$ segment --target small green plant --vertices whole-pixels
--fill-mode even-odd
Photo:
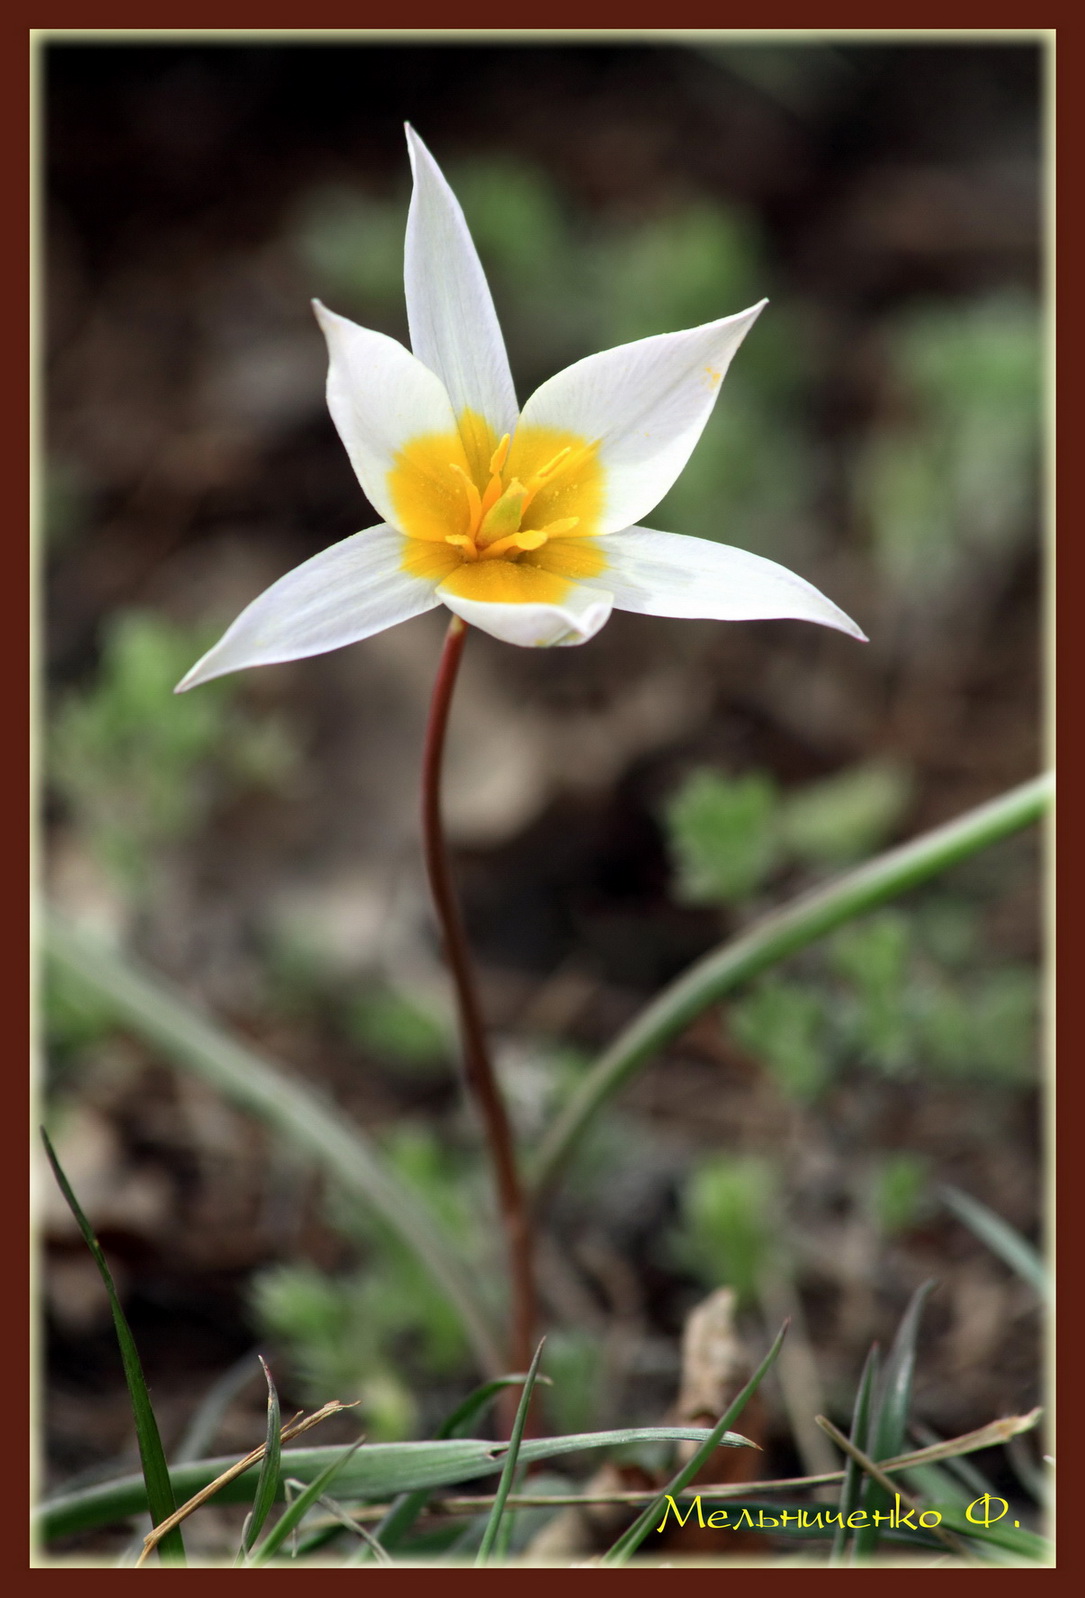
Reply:
[[[790,864],[819,868],[849,864],[884,844],[900,822],[912,796],[912,781],[906,770],[892,762],[872,760],[785,794],[767,773],[753,772],[733,777],[707,767],[692,772],[665,806],[664,821],[676,873],[676,894],[687,903],[741,904],[764,886],[779,865]]]
[[[970,961],[951,972],[932,959],[925,937],[925,918],[885,910],[862,925],[844,929],[795,963],[794,976],[767,975],[729,1005],[724,1021],[730,1036],[766,1067],[786,1095],[804,1103],[817,1100],[845,1070],[857,1065],[889,1077],[910,1078],[922,1075],[981,1084],[986,1090],[1026,1082],[1034,1070],[1038,987],[1033,969],[1009,962],[990,968],[991,956],[974,924]]]
[[[771,1071],[783,1093],[803,1103],[815,1100],[832,1079],[834,1064],[829,1008],[823,994],[815,987],[773,976],[761,980],[749,995],[730,1006],[727,1025],[731,1036]]]
[[[680,1197],[683,1227],[676,1244],[678,1251],[696,1271],[706,1286],[730,1285],[742,1304],[755,1303],[766,1272],[777,1263],[779,1183],[775,1169],[765,1158],[710,1155],[701,1160],[687,1178]]]
[[[156,850],[195,835],[232,785],[276,786],[288,778],[297,757],[292,743],[279,721],[253,721],[240,713],[236,684],[216,684],[206,696],[170,701],[177,673],[202,641],[192,629],[178,627],[151,613],[131,610],[115,616],[106,629],[98,678],[91,687],[70,692],[56,710],[48,752],[49,778],[102,861],[130,892],[141,888]]]
[[[410,1388],[396,1369],[387,1346],[389,1287],[377,1271],[332,1278],[306,1262],[268,1268],[254,1276],[250,1291],[253,1316],[262,1332],[284,1351],[307,1403],[320,1404],[343,1392],[360,1400],[361,1419],[367,1435],[377,1442],[415,1435],[419,1417]]]
[[[945,602],[977,561],[995,562],[1032,532],[1039,458],[1040,329],[1034,303],[1022,297],[998,294],[968,308],[922,307],[902,313],[888,330],[887,347],[897,418],[875,430],[856,467],[856,494],[872,531],[875,556],[892,585],[919,603]]]
[[[253,1277],[251,1297],[252,1315],[260,1332],[283,1350],[309,1402],[322,1403],[345,1391],[361,1397],[367,1434],[384,1440],[413,1433],[421,1418],[402,1369],[408,1364],[430,1379],[446,1379],[462,1371],[468,1350],[457,1315],[414,1255],[387,1227],[356,1205],[333,1199],[328,1212],[342,1235],[353,1239],[365,1255],[362,1265],[333,1275],[306,1263],[286,1263],[267,1268]],[[427,1203],[435,1206],[464,1238],[484,1235],[473,1213],[474,1198],[461,1165],[426,1127],[399,1126],[383,1140],[382,1152],[392,1170]]]
[[[924,1157],[906,1152],[883,1157],[878,1161],[872,1174],[871,1192],[872,1210],[879,1229],[886,1236],[894,1236],[906,1230],[931,1208],[929,1163]]]
[[[677,871],[677,892],[687,903],[742,901],[761,886],[778,859],[779,846],[775,828],[776,788],[769,776],[756,773],[732,780],[706,770],[694,773],[670,801],[665,814]]]

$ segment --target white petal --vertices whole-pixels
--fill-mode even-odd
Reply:
[[[508,643],[528,647],[583,644],[596,634],[607,621],[612,609],[611,596],[603,590],[572,584],[561,603],[500,603],[467,599],[439,588],[436,593],[446,606],[465,621]]]
[[[507,354],[486,279],[460,206],[432,156],[408,124],[407,137],[414,179],[405,243],[405,292],[413,353],[443,380],[457,415],[469,408],[485,417],[498,437],[514,429],[518,410]]]
[[[527,402],[520,422],[524,426],[537,425],[568,431],[600,444],[600,459],[605,469],[605,503],[599,531],[612,532],[631,526],[660,501],[678,477],[703,430],[732,357],[766,301],[745,311],[694,329],[646,338],[582,359],[544,383]]]
[[[312,306],[328,343],[330,362],[327,383],[327,405],[367,498],[382,517],[394,525],[396,516],[386,480],[397,451],[413,438],[426,433],[456,433],[456,418],[443,383],[429,368],[394,339],[363,327],[329,310],[315,299]]]
[[[802,619],[834,628],[866,642],[866,636],[854,621],[807,581],[778,563],[737,548],[689,536],[638,528],[611,535],[602,546],[608,566],[597,578],[584,580],[590,586],[595,583],[612,595],[615,608],[653,615],[690,619],[745,620],[779,618]]]
[[[176,689],[180,692],[216,677],[240,669],[313,656],[353,643],[437,606],[434,582],[407,574],[402,568],[403,536],[383,525],[358,533],[326,549],[283,576],[240,613],[219,642],[191,669]]]

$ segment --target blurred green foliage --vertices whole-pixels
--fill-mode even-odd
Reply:
[[[978,940],[976,962],[951,974],[930,956],[922,918],[889,909],[846,928],[794,963],[796,977],[766,976],[728,1007],[727,1024],[732,1037],[762,1062],[788,1096],[807,1103],[818,1099],[844,1070],[854,1065],[904,1080],[926,1075],[993,1087],[1025,1084],[1035,1069],[1038,994],[1033,967],[993,959]]]
[[[177,627],[152,612],[128,611],[113,615],[106,628],[98,677],[90,687],[70,691],[58,706],[51,727],[47,754],[49,779],[96,854],[128,891],[139,889],[158,850],[196,835],[232,787],[275,787],[290,775],[296,758],[293,744],[280,721],[247,717],[238,705],[236,679],[215,680],[196,693],[174,696],[174,686],[213,639],[206,631]]]
[[[785,794],[768,773],[754,772],[732,777],[707,767],[694,771],[666,804],[664,818],[676,872],[676,892],[686,903],[741,903],[765,885],[780,863],[841,866],[860,859],[884,844],[903,817],[914,790],[909,773],[896,763],[872,760]]]
[[[729,1011],[729,1029],[734,1038],[768,1067],[787,1096],[803,1102],[816,1100],[833,1075],[827,1012],[821,996],[813,987],[776,977],[766,977],[744,998],[735,1003]]]
[[[680,1196],[681,1230],[675,1237],[675,1251],[682,1262],[692,1268],[709,1290],[726,1284],[734,1289],[740,1306],[755,1304],[766,1271],[777,1266],[779,1227],[779,1175],[770,1161],[756,1156],[731,1157],[712,1154],[699,1161],[684,1182]]]
[[[116,1016],[114,1007],[92,991],[87,984],[72,980],[50,964],[46,966],[43,1011],[49,1066],[62,1068],[116,1032]]]
[[[775,823],[778,792],[770,776],[759,772],[729,780],[710,770],[695,771],[667,805],[665,817],[677,870],[677,896],[690,903],[744,900],[764,882],[779,857],[779,840]]]
[[[455,1043],[446,1018],[424,1003],[421,997],[403,988],[384,985],[369,987],[353,996],[348,1003],[346,1020],[348,1036],[368,1050],[414,1072],[423,1074],[444,1073],[455,1050]]]
[[[779,827],[785,850],[796,859],[810,865],[841,866],[861,860],[884,846],[900,823],[913,797],[914,784],[909,771],[897,762],[876,760],[858,764],[823,780],[807,784],[786,796],[779,809]]]
[[[362,1424],[373,1441],[409,1436],[422,1421],[411,1393],[411,1370],[431,1381],[459,1373],[469,1355],[458,1317],[410,1250],[369,1212],[334,1200],[328,1217],[358,1248],[363,1262],[352,1270],[331,1274],[306,1263],[278,1264],[255,1274],[251,1289],[251,1313],[261,1334],[273,1339],[287,1357],[307,1401],[317,1405],[334,1397],[362,1400]],[[381,1139],[382,1153],[399,1176],[440,1212],[448,1227],[463,1240],[483,1240],[491,1236],[480,1215],[475,1162],[462,1160],[428,1126],[399,1125]],[[487,1278],[487,1261],[475,1262],[480,1294],[497,1291]]]
[[[865,917],[796,959],[787,974],[773,971],[728,1006],[728,1028],[737,1042],[766,1066],[786,1094],[800,1102],[814,1103],[850,1063],[902,1078],[928,1072],[950,1079],[1008,1085],[1028,1081],[1033,1068],[1038,1000],[1036,974],[1031,965],[994,960],[983,938],[981,909],[972,898],[937,883],[908,911],[899,907]],[[692,773],[664,808],[677,897],[693,904],[747,905],[778,869],[840,867],[868,856],[889,841],[912,797],[910,774],[890,763],[873,761],[785,793],[763,772],[732,777],[706,768]]]
[[[928,1159],[922,1156],[905,1152],[885,1156],[878,1161],[873,1172],[871,1188],[871,1208],[880,1231],[887,1236],[893,1236],[906,1230],[933,1206]]]
[[[604,1390],[604,1351],[600,1336],[579,1327],[568,1327],[548,1331],[545,1358],[546,1367],[553,1385],[545,1389],[542,1396],[548,1427],[558,1434],[573,1434],[591,1430],[601,1423],[606,1401]]]
[[[307,1403],[317,1405],[336,1396],[349,1403],[360,1399],[360,1421],[372,1441],[388,1441],[413,1435],[418,1418],[409,1383],[399,1376],[383,1345],[399,1323],[389,1282],[380,1275],[356,1274],[335,1278],[305,1263],[281,1264],[255,1274],[250,1285],[252,1312],[263,1334],[274,1339],[286,1353]]]
[[[897,414],[881,418],[856,462],[856,488],[860,508],[872,530],[874,555],[892,588],[923,602],[963,581],[976,564],[996,557],[1035,533],[1039,487],[1042,350],[1040,321],[1033,301],[1022,296],[997,295],[966,307],[926,306],[900,313],[887,332],[887,358]]]

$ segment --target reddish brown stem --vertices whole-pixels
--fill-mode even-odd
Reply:
[[[467,631],[467,624],[454,616],[448,629],[433,691],[423,753],[422,788],[424,851],[431,892],[456,992],[465,1074],[480,1111],[492,1163],[508,1253],[513,1305],[512,1331],[509,1352],[511,1371],[526,1371],[532,1357],[536,1315],[531,1226],[519,1175],[508,1114],[489,1057],[480,1004],[461,911],[452,876],[441,818],[440,783],[444,743],[450,705]]]

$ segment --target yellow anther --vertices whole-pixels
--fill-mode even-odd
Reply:
[[[471,560],[478,559],[479,551],[472,536],[458,534],[450,534],[445,536],[444,542],[455,547],[462,549],[466,557]]]
[[[565,458],[572,454],[571,446],[565,446],[545,465],[528,480],[525,498],[525,508],[559,467],[570,464]]]
[[[480,496],[477,487],[464,468],[457,463],[450,462],[448,467],[462,479],[467,496],[468,504],[468,534],[472,539],[477,531],[483,515],[483,509]]]
[[[510,445],[510,434],[506,433],[501,439],[491,457],[489,467],[491,477],[499,476],[507,458]]]
[[[571,446],[565,446],[544,466],[535,474],[535,479],[544,481],[571,452]]]
[[[518,552],[537,549],[547,542],[547,533],[543,531],[530,531],[524,530],[516,532],[485,547],[480,553],[480,558],[487,559],[503,556],[514,549]]]
[[[566,535],[579,525],[581,518],[576,516],[556,520],[544,526],[540,531],[546,538],[560,537]]]
[[[494,474],[490,480],[482,497],[481,504],[482,514],[484,518],[495,503],[500,499],[504,491],[504,486],[499,475]]]

